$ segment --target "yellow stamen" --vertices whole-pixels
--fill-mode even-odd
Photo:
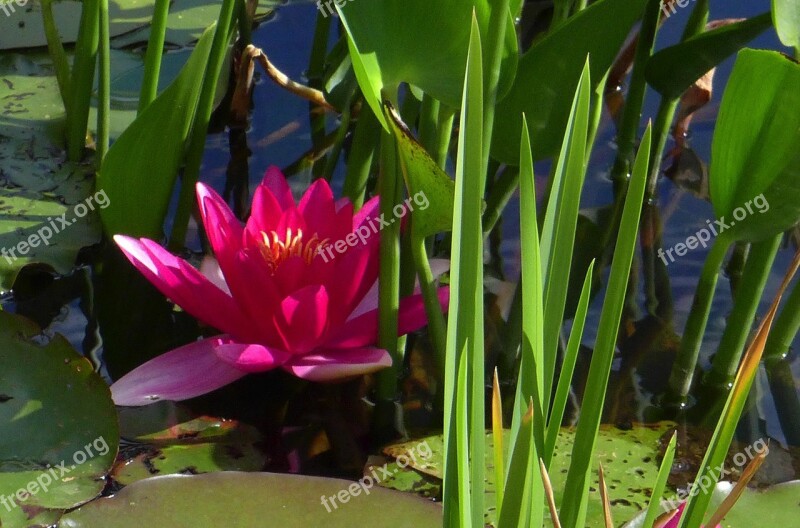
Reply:
[[[277,232],[273,231],[269,233],[263,232],[261,233],[263,240],[261,247],[261,251],[262,255],[266,261],[271,273],[275,273],[278,266],[287,259],[294,256],[299,256],[304,259],[306,263],[310,264],[319,251],[325,247],[328,243],[329,239],[320,240],[316,233],[306,242],[303,241],[303,234],[302,230],[298,229],[294,236],[291,228],[287,228],[286,233],[284,238],[280,238]]]

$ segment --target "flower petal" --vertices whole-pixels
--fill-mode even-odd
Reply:
[[[295,203],[291,189],[288,184],[285,177],[277,166],[271,166],[267,168],[262,184],[267,187],[283,210],[291,209],[295,209]]]
[[[196,186],[197,199],[205,230],[214,252],[222,267],[223,273],[227,272],[226,261],[241,248],[243,237],[243,226],[230,209],[227,204],[213,188],[199,182]]]
[[[139,406],[146,405],[162,400],[180,401],[202,395],[224,386],[244,376],[246,372],[233,367],[218,358],[214,351],[217,347],[234,343],[229,336],[223,335],[199,341],[180,347],[155,358],[140,366],[124,376],[111,386],[112,399],[119,406]]]
[[[379,206],[380,208],[379,196],[375,196],[366,202],[353,217],[352,229],[355,230],[364,223],[378,216],[379,216]]]
[[[329,296],[325,287],[321,285],[310,285],[295,292],[288,296],[282,301],[280,309],[275,318],[275,327],[284,339],[286,350],[290,350],[294,354],[305,354],[317,347],[325,334],[328,327]]]
[[[138,240],[122,235],[115,235],[114,240],[133,265],[162,293],[186,311],[203,322],[218,329],[244,338],[253,334],[248,319],[233,299],[225,292],[221,290],[185,261],[173,255],[156,243],[146,239]]]
[[[366,346],[376,343],[378,336],[378,310],[376,309],[349,320],[339,328],[325,344],[326,347],[340,349]],[[403,335],[416,330],[425,325],[427,321],[423,297],[419,294],[400,299],[398,326],[398,335]],[[438,289],[439,302],[444,311],[447,307],[449,300],[449,287],[445,286]]]
[[[269,348],[265,346],[257,344],[246,344],[232,343],[219,346],[214,349],[218,358],[236,368],[245,372],[261,372],[274,369],[280,366],[291,358],[291,354],[283,350],[275,348]]]
[[[337,217],[334,200],[333,193],[328,183],[325,179],[318,179],[308,188],[302,197],[297,207],[298,211],[303,217],[305,221],[307,231],[306,236],[309,237],[316,233],[322,239],[330,237]]]
[[[246,225],[246,231],[249,237],[249,241],[251,245],[256,245],[261,242],[262,238],[261,232],[268,233],[274,230],[282,212],[281,205],[266,185],[260,184],[255,190],[251,207],[251,213]]]
[[[391,357],[386,350],[373,347],[358,348],[335,350],[320,350],[314,355],[297,357],[282,367],[298,377],[311,381],[336,381],[377,371],[390,366],[392,362]]]

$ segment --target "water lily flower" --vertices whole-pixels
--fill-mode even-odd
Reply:
[[[326,180],[316,180],[296,204],[285,178],[277,168],[271,167],[254,193],[251,216],[243,227],[223,200],[214,190],[201,183],[197,185],[198,206],[216,260],[206,260],[200,270],[170,253],[154,241],[117,235],[113,238],[132,264],[167,297],[199,320],[224,333],[177,348],[138,367],[112,385],[112,396],[117,405],[138,406],[164,399],[181,400],[205,394],[251,373],[281,368],[301,378],[313,381],[333,381],[369,373],[392,365],[390,353],[375,346],[378,335],[378,262],[379,234],[356,240],[354,232],[378,214],[378,198],[370,199],[355,215],[348,199],[336,201]],[[400,300],[399,335],[414,331],[427,323],[422,297],[418,294]],[[346,251],[337,251],[336,259],[324,259],[320,252],[330,244],[346,241]],[[448,299],[447,288],[439,288],[439,298],[444,308]]]

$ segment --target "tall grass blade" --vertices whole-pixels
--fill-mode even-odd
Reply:
[[[653,528],[657,516],[661,508],[660,502],[664,492],[674,459],[677,440],[677,433],[674,433],[670,440],[661,463],[656,481],[653,488],[645,518],[641,528]]]
[[[566,349],[547,426],[543,458],[545,465],[549,467],[568,400],[573,375],[580,347],[591,295],[594,264],[594,259],[590,264],[583,284],[572,327]]]
[[[563,526],[574,528],[583,527],[589,482],[588,477],[602,414],[607,386],[614,355],[619,327],[626,295],[630,269],[636,244],[640,216],[646,184],[651,143],[651,129],[649,124],[644,135],[634,164],[634,168],[624,207],[605,298],[598,326],[598,332],[586,386],[572,453],[572,461],[568,472],[561,509]]]
[[[464,513],[469,511],[472,525],[483,526],[484,464],[469,461],[483,461],[485,448],[484,399],[483,258],[481,220],[476,211],[480,211],[485,183],[485,169],[482,165],[482,60],[480,36],[477,21],[473,17],[462,104],[455,179],[456,188],[455,192],[451,257],[451,291],[448,323],[445,382],[445,443],[446,455],[444,481],[444,526],[470,526]],[[454,378],[455,366],[462,362],[467,365],[469,393],[467,419],[460,423],[454,414],[456,382]],[[463,478],[470,481],[470,505],[455,501]],[[463,427],[467,427],[469,432],[468,451],[456,441]],[[459,353],[467,354],[468,358],[460,358]]]
[[[543,341],[544,353],[543,376],[543,409],[548,409],[554,378],[556,353],[564,314],[574,246],[581,192],[586,170],[586,156],[591,94],[591,82],[588,58],[577,86],[560,154],[556,165],[550,198],[547,208],[542,231],[542,254],[544,290],[544,310]]]

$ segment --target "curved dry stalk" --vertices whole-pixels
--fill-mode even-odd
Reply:
[[[260,49],[252,45],[248,45],[243,54],[243,68],[246,59],[250,73],[250,77],[252,78],[253,61],[257,60],[261,65],[269,77],[277,84],[287,90],[329,111],[337,112],[339,111],[327,101],[321,91],[301,84],[293,81],[270,62],[266,54]]]
[[[707,524],[707,526],[718,526],[738,500],[746,488],[749,482],[758,470],[768,454],[768,447],[758,451],[756,456],[749,462],[733,489],[727,496],[714,513]]]

